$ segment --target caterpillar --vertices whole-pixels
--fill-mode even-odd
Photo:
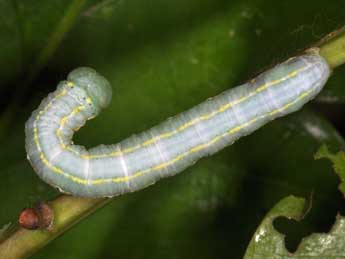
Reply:
[[[93,197],[110,197],[142,189],[162,178],[177,174],[193,164],[201,158],[210,155],[231,144],[241,137],[249,134],[273,119],[286,115],[299,109],[321,91],[331,73],[331,69],[323,57],[314,49],[279,64],[246,83],[226,91],[180,114],[170,118],[158,125],[142,133],[133,135],[117,144],[109,145],[102,145],[89,149],[72,143],[73,134],[88,120],[93,118],[110,103],[112,92],[110,83],[93,69],[85,67],[75,69],[68,75],[67,80],[59,83],[57,89],[42,101],[38,109],[34,111],[25,126],[27,157],[35,171],[44,181],[57,188],[62,192],[78,196]]]

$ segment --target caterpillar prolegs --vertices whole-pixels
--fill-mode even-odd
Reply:
[[[37,174],[45,181],[63,192],[78,196],[97,197],[109,197],[141,189],[164,177],[171,176],[182,171],[204,156],[210,155],[231,144],[241,137],[249,134],[268,122],[297,110],[318,94],[325,84],[331,72],[329,65],[317,52],[313,51],[289,59],[244,84],[226,91],[180,114],[175,116],[144,132],[134,135],[114,145],[102,145],[89,149],[73,144],[71,140],[74,132],[80,128],[86,121],[94,117],[109,104],[111,97],[111,86],[105,78],[90,68],[77,68],[68,75],[67,81],[60,82],[56,90],[43,100],[38,109],[34,111],[25,126],[27,156]]]

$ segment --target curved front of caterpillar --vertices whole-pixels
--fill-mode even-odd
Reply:
[[[39,107],[32,115],[26,124],[26,148],[29,160],[35,170],[42,179],[63,192],[79,196],[96,197],[108,197],[141,189],[164,177],[170,176],[182,171],[202,157],[210,155],[231,144],[239,138],[249,134],[269,121],[297,110],[319,93],[330,75],[331,71],[325,60],[316,53],[308,53],[288,60],[278,65],[245,84],[226,91],[215,97],[211,98],[189,110],[169,119],[145,132],[130,137],[114,145],[102,145],[88,150],[72,143],[72,134],[109,104],[111,97],[111,88],[106,79],[90,68],[78,68],[70,73],[67,80],[60,83],[57,90],[44,99]]]

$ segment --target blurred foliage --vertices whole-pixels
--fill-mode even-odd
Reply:
[[[0,227],[14,221],[22,208],[55,196],[57,192],[39,180],[25,159],[23,124],[31,112],[48,92],[52,91],[71,69],[78,66],[90,66],[106,76],[112,83],[114,96],[110,107],[78,132],[74,141],[90,147],[102,143],[114,143],[132,134],[146,129],[228,88],[243,82],[273,64],[300,51],[318,41],[321,37],[343,25],[345,20],[345,0],[335,0],[328,3],[321,1],[274,1],[178,0],[172,1],[160,0],[106,0],[100,1],[88,0],[81,11],[72,15],[78,15],[78,20],[62,33],[66,40],[59,44],[54,55],[31,83],[25,80],[47,45],[54,46],[52,37],[77,1],[12,1],[6,0],[0,2],[0,61],[2,118],[0,122],[1,144],[0,155],[2,208],[0,212]],[[141,192],[121,196],[37,253],[33,258],[192,258],[242,258],[253,234],[265,215],[279,200],[291,194],[312,198],[313,204],[309,214],[297,226],[289,221],[276,228],[287,234],[287,246],[296,247],[303,237],[313,232],[328,231],[334,222],[335,215],[344,206],[343,198],[337,188],[339,180],[326,160],[313,160],[315,152],[325,143],[334,152],[344,148],[343,105],[345,97],[345,83],[344,68],[335,69],[332,79],[317,101],[294,115],[275,121],[214,156],[204,159],[178,176],[164,180]],[[337,113],[322,112],[332,109],[337,104]]]

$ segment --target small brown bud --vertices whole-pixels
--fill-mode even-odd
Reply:
[[[52,209],[47,203],[41,202],[35,207],[36,211],[40,217],[40,228],[47,229],[49,230],[52,227],[54,218],[54,214]]]
[[[19,224],[24,228],[34,230],[34,229],[38,229],[39,227],[40,222],[39,217],[36,212],[33,208],[24,208],[20,214],[19,219]]]

